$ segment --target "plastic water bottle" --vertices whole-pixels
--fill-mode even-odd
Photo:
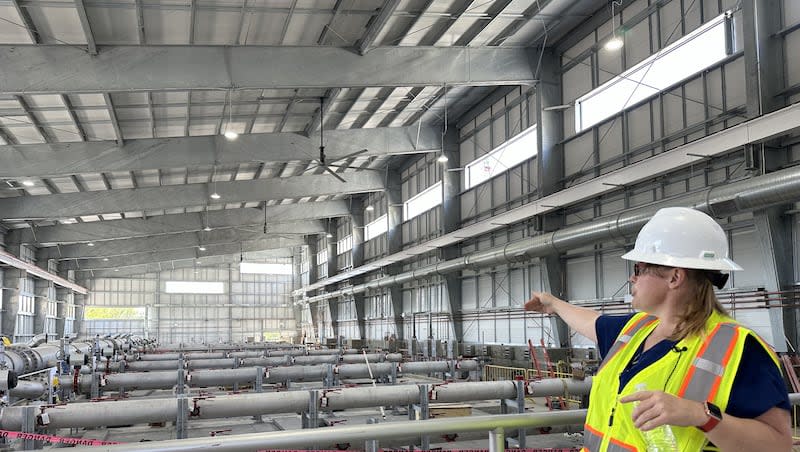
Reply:
[[[641,431],[644,437],[647,445],[646,452],[679,452],[676,439],[670,426],[665,424],[648,431]],[[636,392],[646,391],[647,387],[645,383],[640,383],[635,386]],[[635,403],[638,405],[639,401]]]

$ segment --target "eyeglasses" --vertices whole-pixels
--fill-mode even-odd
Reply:
[[[638,277],[647,273],[647,269],[655,266],[651,264],[640,262],[638,262],[634,264],[633,269],[633,274]]]

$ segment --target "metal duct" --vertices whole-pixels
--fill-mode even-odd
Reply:
[[[70,428],[126,425],[140,423],[174,421],[178,404],[175,398],[163,399],[131,400],[83,403],[40,407],[37,421],[41,424],[42,414],[46,413],[49,418],[48,428]],[[192,417],[204,419],[300,412],[307,410],[311,399],[311,391],[280,392],[237,394],[207,398],[201,397],[190,398],[189,407]],[[406,405],[420,401],[420,385],[399,385],[392,386],[341,388],[323,392],[319,402],[321,408],[336,409],[359,408],[392,405]],[[478,387],[473,383],[453,383],[445,385],[450,391],[451,401],[488,400],[480,398],[486,395],[505,394],[510,382],[480,382],[481,391],[458,390],[458,385],[469,385],[469,389]],[[0,416],[0,425],[3,429],[20,430],[25,414],[25,407],[4,407]],[[565,383],[560,380],[546,386],[556,389],[551,396],[564,394]]]
[[[787,202],[795,202],[800,196],[800,165],[742,181],[709,188],[692,194],[625,211],[615,215],[514,242],[498,247],[430,265],[396,275],[373,280],[362,284],[304,299],[310,303],[321,301],[349,294],[361,293],[369,289],[380,289],[402,284],[430,276],[442,275],[469,268],[478,268],[507,263],[525,262],[533,258],[564,251],[610,239],[629,241],[657,210],[664,207],[679,206],[691,207],[706,212],[715,217],[719,218]]]

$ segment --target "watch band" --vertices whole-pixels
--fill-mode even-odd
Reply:
[[[707,433],[713,429],[722,419],[722,414],[720,409],[715,405],[707,401],[704,404],[704,409],[708,419],[706,423],[702,425],[697,427],[702,431]]]

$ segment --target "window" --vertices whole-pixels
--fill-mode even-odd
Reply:
[[[442,182],[440,181],[414,196],[404,203],[404,218],[406,221],[419,215],[437,206],[442,204],[443,200],[442,187]]]
[[[262,263],[242,262],[240,265],[240,274],[264,274],[285,275],[289,275],[293,274],[293,269],[291,264]]]
[[[727,30],[725,13],[703,25],[696,30],[643,61],[637,65],[576,100],[576,133],[584,130],[618,113],[626,108],[654,95],[679,82],[711,66],[727,57]]]
[[[337,242],[337,254],[342,254],[349,251],[353,249],[353,240],[352,235],[347,235],[349,236],[345,237]]]
[[[223,282],[206,282],[184,281],[166,281],[165,292],[171,294],[224,294],[224,286]]]
[[[317,265],[321,265],[327,263],[328,261],[328,253],[327,248],[325,248],[317,252]]]
[[[474,187],[491,178],[537,155],[537,128],[535,124],[483,156],[468,164],[465,169],[467,190]]]
[[[388,231],[388,215],[385,214],[365,226],[365,239],[370,240]]]

